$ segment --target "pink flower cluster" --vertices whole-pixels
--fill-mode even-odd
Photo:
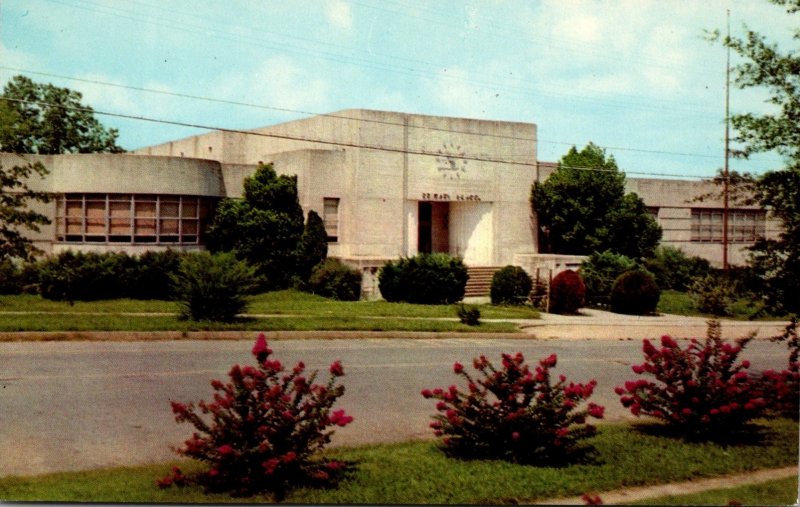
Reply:
[[[333,427],[344,427],[352,422],[353,418],[340,409],[332,411],[332,406],[344,392],[344,387],[336,381],[345,374],[341,361],[336,361],[329,366],[330,377],[326,384],[314,384],[317,372],[305,376],[305,363],[299,362],[288,372],[279,361],[269,358],[272,353],[262,332],[251,349],[258,366],[233,366],[229,372],[230,382],[212,381],[213,401],[193,403],[171,402],[177,423],[188,422],[197,429],[178,451],[182,455],[210,464],[211,469],[190,478],[213,491],[230,491],[239,496],[271,491],[278,496],[293,484],[306,479],[331,481],[344,466],[340,463],[311,458],[329,442]],[[158,482],[162,488],[177,483],[174,473]],[[188,479],[181,475],[183,484]]]
[[[719,434],[739,428],[745,422],[761,414],[768,402],[757,388],[757,379],[747,373],[749,361],[738,362],[738,357],[749,339],[743,339],[734,344],[726,343],[720,338],[718,328],[712,325],[704,344],[693,338],[685,349],[669,336],[662,336],[660,349],[647,340],[643,341],[644,363],[631,366],[634,373],[651,377],[628,381],[622,386],[616,387],[615,391],[620,397],[620,402],[636,416],[644,415],[654,417],[680,428],[688,434],[699,435]]]
[[[524,356],[519,352],[515,354],[502,354],[502,369],[496,369],[484,355],[474,358],[472,365],[477,372],[475,376],[468,373],[461,362],[454,363],[452,371],[466,381],[466,390],[462,391],[454,384],[447,388],[423,389],[420,394],[425,398],[437,400],[435,414],[430,425],[437,437],[445,437],[442,441],[447,453],[467,457],[499,458],[528,463],[550,463],[567,458],[580,440],[594,434],[594,427],[585,423],[588,418],[603,418],[604,408],[591,402],[584,410],[577,410],[577,406],[591,396],[597,383],[593,380],[585,384],[568,382],[562,374],[556,382],[552,382],[550,370],[558,364],[556,354],[543,358],[533,370],[525,362]]]

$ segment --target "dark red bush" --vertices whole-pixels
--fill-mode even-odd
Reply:
[[[789,349],[788,367],[781,371],[768,370],[762,373],[763,395],[770,400],[770,410],[776,414],[790,417],[797,420],[800,414],[800,341],[797,330],[797,320],[794,316],[782,335],[770,339],[775,342],[786,342]]]
[[[424,389],[421,394],[425,397],[438,400],[436,407],[438,412],[430,425],[436,436],[442,436],[443,450],[453,456],[463,458],[503,459],[514,462],[542,465],[558,465],[566,462],[577,453],[579,441],[595,434],[595,428],[585,423],[588,417],[603,418],[604,407],[591,403],[584,410],[578,410],[578,404],[590,397],[597,382],[593,380],[587,384],[568,383],[562,374],[556,383],[551,383],[550,369],[556,366],[556,355],[543,359],[532,372],[521,353],[502,355],[502,369],[496,369],[484,355],[473,360],[473,366],[478,375],[472,377],[459,362],[454,364],[454,372],[466,381],[468,390],[462,391],[454,385],[446,389]]]
[[[737,362],[740,353],[753,336],[740,339],[733,344],[727,343],[721,339],[718,321],[710,321],[708,334],[703,344],[694,338],[685,350],[669,336],[662,337],[660,349],[647,340],[643,341],[645,363],[631,367],[636,374],[652,377],[629,381],[615,390],[622,404],[636,416],[647,415],[664,421],[688,437],[723,437],[741,429],[746,422],[762,414],[768,402],[762,395],[757,379],[747,373],[750,363],[746,361]]]
[[[574,314],[583,306],[585,297],[586,289],[583,281],[579,274],[572,270],[567,270],[560,273],[551,281],[550,294],[549,312],[559,314]]]
[[[246,496],[271,491],[279,501],[291,487],[304,483],[331,484],[345,466],[342,462],[321,460],[314,455],[329,443],[333,431],[329,428],[348,425],[353,419],[342,410],[331,410],[334,403],[344,392],[344,387],[337,384],[337,379],[345,374],[339,360],[331,364],[329,381],[325,385],[315,384],[316,371],[306,376],[304,363],[300,362],[288,373],[278,360],[270,359],[271,352],[262,333],[251,350],[258,363],[256,367],[234,365],[229,372],[230,383],[214,380],[210,383],[215,391],[212,402],[200,401],[197,405],[171,402],[177,423],[188,422],[197,429],[177,452],[182,455],[207,463],[209,469],[187,477],[178,469],[157,483],[161,487],[191,483],[201,484],[208,491],[225,491],[237,496]]]

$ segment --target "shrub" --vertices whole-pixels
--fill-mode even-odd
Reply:
[[[766,398],[770,400],[770,410],[777,414],[790,417],[797,420],[800,414],[800,341],[797,330],[797,318],[793,317],[782,335],[775,336],[770,340],[776,342],[786,342],[789,350],[788,367],[780,372],[769,370],[762,372],[762,392]]]
[[[531,302],[535,308],[543,311],[547,310],[548,286],[543,280],[537,279],[533,281],[533,286],[530,297]]]
[[[688,256],[681,249],[668,246],[661,246],[656,249],[654,257],[645,261],[645,268],[654,275],[657,285],[663,290],[686,291],[696,279],[700,278],[710,273],[711,269],[709,262],[705,259],[695,256]]]
[[[728,309],[732,302],[734,296],[732,287],[724,277],[709,274],[697,280],[691,285],[690,294],[697,308],[700,312],[718,316],[724,316],[730,313]]]
[[[632,367],[635,374],[651,376],[654,380],[642,379],[626,382],[624,386],[615,389],[623,406],[628,407],[634,416],[644,415],[663,420],[686,436],[696,438],[725,437],[741,429],[746,422],[760,415],[766,406],[766,401],[760,394],[756,379],[747,373],[750,364],[747,360],[737,363],[738,356],[753,336],[737,340],[734,345],[721,340],[719,321],[710,321],[706,338],[702,344],[694,338],[685,350],[674,340],[667,336],[661,338],[661,348],[657,348],[648,340],[643,340],[644,363]]]
[[[587,384],[568,383],[562,374],[556,383],[552,384],[550,370],[556,366],[557,358],[554,354],[540,361],[534,372],[530,370],[521,353],[514,355],[502,354],[502,369],[496,369],[485,356],[473,359],[473,366],[478,373],[474,378],[459,362],[454,364],[454,372],[467,382],[467,391],[463,392],[453,385],[446,389],[425,389],[421,393],[424,397],[438,400],[437,413],[430,424],[436,436],[443,436],[442,444],[445,452],[454,457],[485,459],[502,459],[514,462],[547,466],[566,463],[577,455],[580,441],[595,434],[595,427],[586,424],[587,417],[602,418],[604,408],[590,402],[585,410],[577,410],[577,405],[590,397],[597,382],[593,380]]]
[[[600,306],[608,305],[615,280],[623,273],[636,268],[636,262],[626,256],[607,251],[600,253],[594,252],[580,266],[579,273],[586,287],[586,300],[588,304]]]
[[[313,269],[308,284],[308,289],[313,293],[325,297],[345,301],[356,301],[360,299],[362,278],[361,272],[346,265],[337,259],[327,259]]]
[[[22,271],[16,263],[10,259],[7,259],[0,261],[0,294],[18,294],[22,292],[23,288],[23,276]]]
[[[551,283],[549,309],[550,313],[563,314],[575,314],[577,310],[583,306],[585,295],[585,286],[580,276],[574,271],[570,270],[566,270],[554,277]]]
[[[185,255],[181,260],[178,272],[172,276],[173,291],[181,308],[181,317],[197,321],[201,320],[231,322],[248,307],[246,296],[255,286],[255,269],[244,262],[236,259],[233,253],[225,253],[211,254],[207,252]]]
[[[390,262],[383,266],[379,273],[379,289],[384,299],[391,302],[402,301],[421,304],[451,304],[463,299],[468,276],[466,268],[461,259],[452,257],[442,252],[432,254],[422,254],[409,258],[402,258],[395,262]]]
[[[305,226],[298,245],[298,275],[303,282],[307,281],[312,274],[314,268],[324,262],[327,256],[328,249],[327,234],[323,220],[315,211],[311,210],[308,214]]]
[[[612,311],[616,313],[635,315],[645,315],[654,313],[660,297],[660,290],[656,284],[654,278],[649,272],[639,269],[623,273],[615,282],[612,290],[610,302]]]
[[[478,326],[480,323],[480,311],[477,307],[473,306],[468,307],[461,303],[457,309],[457,314],[459,318],[461,323],[471,326]]]
[[[490,296],[492,304],[505,305],[516,305],[525,303],[529,298],[532,288],[532,281],[529,275],[521,267],[508,265],[496,272],[493,276],[490,291]]]
[[[170,402],[178,423],[188,422],[197,429],[177,452],[182,455],[204,462],[210,468],[187,477],[178,469],[160,481],[159,486],[168,488],[171,484],[194,482],[204,486],[207,491],[229,492],[236,496],[246,496],[269,491],[280,502],[291,487],[304,483],[331,484],[343,469],[344,463],[320,459],[314,455],[330,442],[333,426],[344,427],[353,420],[342,410],[331,411],[334,404],[344,393],[344,386],[338,384],[337,379],[345,374],[340,361],[331,364],[329,379],[325,385],[313,383],[318,373],[305,374],[305,366],[301,361],[288,373],[279,360],[270,359],[271,352],[262,333],[251,350],[258,363],[256,367],[234,365],[229,372],[230,383],[213,380],[211,384],[215,392],[213,402],[199,401],[196,409],[193,403]]]
[[[129,293],[129,297],[137,299],[167,299],[172,297],[172,282],[171,275],[177,273],[180,263],[183,254],[172,250],[167,250],[159,252],[148,251],[137,257],[137,269]]]

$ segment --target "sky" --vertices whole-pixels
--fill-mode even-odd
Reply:
[[[181,0],[0,0],[0,86],[17,74],[82,92],[83,102],[98,111],[215,128],[248,129],[353,108],[531,123],[538,125],[538,159],[557,162],[572,146],[582,147],[591,142],[604,147],[630,177],[712,177],[724,164],[726,49],[707,40],[707,31],[726,31],[726,10],[730,10],[731,34],[744,35],[746,27],[765,34],[782,49],[797,48],[790,14],[763,0],[660,1],[484,0],[263,0],[192,1]],[[98,114],[103,125],[119,129],[119,145],[129,150],[199,134],[203,129]],[[765,91],[730,88],[730,113],[770,112]],[[750,161],[730,160],[731,169],[760,173],[782,167],[779,155],[755,154]]]

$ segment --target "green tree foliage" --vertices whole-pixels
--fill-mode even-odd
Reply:
[[[800,54],[797,50],[781,51],[776,44],[769,43],[765,36],[748,29],[743,37],[726,38],[721,41],[741,56],[745,61],[734,68],[735,84],[742,89],[759,88],[768,91],[772,112],[763,114],[748,113],[733,115],[731,121],[736,133],[735,140],[744,147],[733,153],[746,158],[753,153],[776,151],[784,157],[785,167],[757,177],[750,175],[737,175],[731,184],[752,192],[756,202],[769,209],[774,217],[782,222],[783,230],[778,239],[761,241],[752,247],[750,263],[762,278],[767,306],[771,311],[800,313],[800,208]],[[789,15],[800,13],[800,0],[771,0],[774,4],[784,7]],[[800,27],[793,34],[794,41],[800,41]]]
[[[610,297],[616,279],[624,272],[635,269],[636,265],[635,261],[626,256],[608,251],[601,252],[593,252],[580,266],[579,273],[584,282],[586,289],[586,299],[589,304],[596,305],[609,305]]]
[[[536,182],[532,188],[531,197],[532,210],[537,216],[546,249],[554,253],[587,255],[593,252],[609,250],[634,258],[650,256],[661,238],[661,230],[653,217],[649,215],[642,200],[635,194],[624,194],[625,174],[619,171],[613,156],[606,156],[605,150],[591,143],[580,151],[574,147],[562,158],[556,171],[544,182]]]
[[[645,260],[644,267],[655,276],[657,285],[663,290],[669,290],[686,291],[696,279],[702,278],[711,271],[710,263],[705,259],[699,257],[686,255],[681,249],[668,246],[661,246],[656,249],[654,257]]]
[[[299,275],[303,281],[307,281],[311,275],[314,268],[326,259],[328,250],[326,229],[323,221],[315,211],[311,210],[308,214],[304,231],[300,239],[298,257],[300,271]]]
[[[49,201],[49,194],[30,189],[27,182],[32,176],[37,175],[43,179],[49,171],[39,162],[18,166],[14,166],[7,170],[0,166],[0,262],[12,258],[18,258],[26,261],[31,260],[38,251],[33,245],[30,239],[23,235],[25,229],[36,232],[40,231],[40,226],[49,224],[50,220],[45,216],[31,209],[30,205],[37,202],[45,203]]]
[[[261,289],[287,288],[298,271],[298,247],[304,228],[304,215],[298,199],[296,176],[277,175],[271,164],[261,164],[253,175],[244,180],[244,199],[224,199],[219,205],[207,233],[208,247],[211,251],[234,251],[238,258],[246,260],[255,267],[261,280]]]
[[[116,129],[107,129],[95,118],[92,108],[81,103],[82,95],[76,91],[47,84],[36,83],[27,77],[19,75],[14,77],[6,84],[0,97],[0,151],[20,153],[50,154],[105,152],[115,153],[124,151],[116,144],[118,133]]]

